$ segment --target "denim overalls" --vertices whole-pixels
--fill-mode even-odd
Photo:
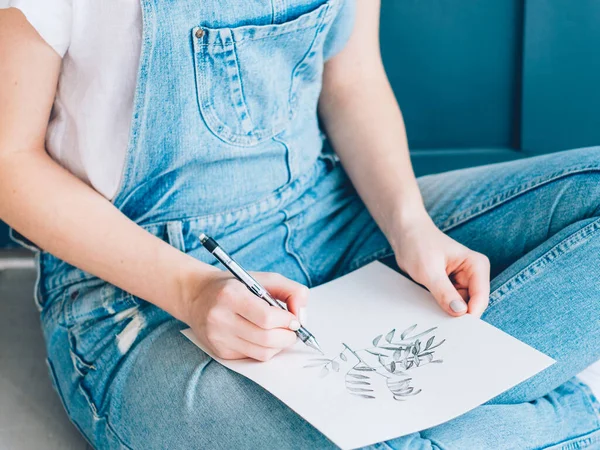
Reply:
[[[312,287],[378,259],[393,256],[391,248],[356,193],[335,155],[323,152],[323,137],[316,114],[325,61],[342,50],[353,28],[356,7],[354,0],[143,0],[143,42],[127,158],[115,206],[142,227],[182,251],[210,264],[216,263],[197,241],[200,231],[213,236],[250,270],[275,271]],[[154,306],[41,251],[39,258],[40,275],[37,293],[48,350],[48,362],[55,385],[72,420],[96,448],[162,448],[326,448],[332,443],[259,386],[220,366],[181,336],[182,324]],[[521,162],[499,168],[493,176],[478,169],[419,180],[427,208],[438,225],[457,239],[489,254],[499,248],[510,249],[496,265],[505,268],[514,262],[527,263],[519,240],[509,245],[511,225],[483,213],[525,209],[502,192],[510,186],[516,194],[530,192],[530,179],[539,172],[537,180],[553,202],[564,191],[559,169],[591,166],[597,154],[587,150],[566,158],[541,158],[536,171]],[[542,407],[532,417],[530,404],[480,407],[452,424],[454,432],[444,426],[389,442],[393,448],[432,448],[439,434],[456,448],[498,448],[523,434],[537,445],[591,435],[600,425],[586,388],[575,381],[551,391],[596,357],[591,352],[576,363],[560,364],[528,384],[507,393],[506,402],[521,402],[550,393],[565,404],[561,413],[569,425],[557,431],[556,418]],[[571,350],[546,336],[540,337],[509,317],[523,317],[522,301],[505,282],[493,293],[501,306],[490,308],[486,320],[557,358]],[[492,220],[504,233],[479,242],[477,230],[487,230]],[[557,326],[563,322],[545,305],[536,313]],[[581,302],[578,313],[584,317],[598,313],[598,307]],[[600,347],[594,328],[581,331],[591,346]],[[520,273],[518,265],[500,274],[510,281]],[[502,435],[488,432],[501,421],[508,422]],[[530,232],[542,247],[542,229]],[[597,203],[580,207],[584,217]],[[516,418],[529,424],[520,429]]]

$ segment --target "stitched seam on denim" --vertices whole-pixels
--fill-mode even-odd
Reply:
[[[36,270],[36,279],[34,285],[34,301],[38,309],[38,312],[42,313],[43,307],[45,302],[42,302],[40,293],[41,279],[40,252],[36,252],[34,257]]]
[[[272,139],[276,142],[280,144],[285,148],[286,152],[286,157],[288,168],[288,181],[284,186],[289,185],[293,180],[294,175],[292,170],[293,164],[293,155],[289,146],[284,140],[277,135],[275,135]]]
[[[118,435],[112,426],[109,420],[107,415],[100,415],[94,402],[91,401],[90,395],[83,387],[80,379],[77,383],[77,389],[80,393],[87,404],[89,409],[95,420],[103,420],[105,423],[107,428],[115,438],[121,446],[127,449],[132,450],[130,446],[124,443],[123,439]],[[75,369],[77,370],[76,366],[74,365]],[[83,374],[82,378],[86,376]]]
[[[440,230],[446,232],[475,218],[526,193],[559,179],[588,172],[600,171],[600,166],[593,164],[577,167],[570,169],[556,172],[547,176],[538,178],[498,194],[491,198],[472,207],[468,210],[449,218],[439,226]]]
[[[259,213],[272,211],[280,207],[281,203],[302,195],[303,191],[299,191],[292,189],[307,187],[320,175],[322,159],[318,158],[314,163],[309,172],[303,174],[291,183],[283,185],[268,196],[261,199],[253,203],[247,204],[233,210],[200,216],[190,216],[153,222],[144,223],[141,227],[145,229],[164,225],[175,220],[192,222],[194,221],[201,222],[208,225],[210,221],[215,222],[225,219],[228,216],[236,215],[238,217],[232,217],[232,221],[237,219],[241,216],[255,209],[259,209],[267,206],[270,208],[263,211],[259,210]]]
[[[167,228],[167,237],[169,241],[169,244],[180,251],[185,253],[186,251],[181,222],[177,221],[172,221],[167,223],[166,230]]]
[[[275,38],[288,34],[290,34],[308,29],[315,26],[315,22],[310,25],[306,26],[297,29],[279,32],[270,34],[255,38],[245,38],[237,40],[232,38],[231,43],[224,43],[216,41],[209,43],[203,43],[199,42],[198,46],[202,47],[206,47],[217,46],[224,47],[233,44],[256,41]],[[202,27],[206,30],[208,28]],[[209,31],[212,29],[208,29]]]
[[[317,42],[319,37],[324,33],[325,24],[329,14],[330,7],[331,6],[327,5],[324,14],[319,18],[314,35],[310,44],[307,50],[298,63],[297,63],[292,71],[290,89],[288,93],[288,101],[292,110],[294,105],[291,100],[293,96],[297,89],[297,85],[296,81],[299,75],[300,69],[307,61]]]
[[[322,11],[318,12],[314,20],[305,19],[306,23],[304,24],[294,24],[290,25],[291,23],[265,25],[265,27],[273,27],[273,31],[268,32],[264,32],[265,34],[255,38],[244,38],[236,40],[232,37],[237,29],[231,28],[219,28],[201,27],[211,34],[219,34],[223,30],[229,30],[232,36],[231,42],[236,43],[240,43],[246,41],[253,41],[267,39],[301,31],[314,27],[317,27],[322,18],[321,16],[325,14],[331,6],[325,3],[316,9],[310,12],[306,13],[307,16],[317,12],[319,8],[324,8]],[[212,46],[219,45],[223,46],[225,45],[217,41],[205,43],[198,41],[198,45],[203,46]],[[286,25],[293,27],[289,30],[281,29],[281,27]],[[258,29],[261,25],[255,26],[253,28]],[[300,17],[294,20],[301,20],[303,17]]]
[[[208,74],[208,66],[205,61],[206,57],[201,51],[194,51],[194,55],[197,81],[196,80],[197,93],[199,100],[201,113],[207,126],[214,135],[220,139],[231,144],[245,146],[251,146],[257,144],[257,138],[253,136],[251,137],[240,135],[217,116],[213,108],[212,98],[209,92],[212,92],[211,80]],[[198,77],[202,77],[202,83],[199,83]],[[231,51],[234,52],[233,45]]]
[[[91,446],[91,441],[81,427],[77,422],[71,415],[63,394],[58,381],[54,367],[51,361],[47,357],[47,364],[51,373],[51,377],[53,378],[53,384],[58,395],[61,400],[62,405],[64,409],[71,421],[86,440]]]
[[[283,224],[286,229],[286,236],[284,244],[285,249],[287,253],[295,259],[302,272],[303,272],[307,280],[308,286],[312,288],[313,284],[312,279],[307,269],[302,261],[300,257],[291,247],[291,239],[292,233],[290,225],[288,221],[289,213],[285,210],[281,210],[284,216],[284,220]]]
[[[83,377],[87,375],[79,368],[78,364],[88,369],[88,371],[97,369],[93,364],[90,364],[83,360],[81,356],[77,353],[76,348],[77,347],[75,338],[72,332],[72,327],[67,327],[68,349],[70,353],[72,360],[76,360],[74,365],[75,370]]]
[[[151,58],[154,45],[149,28],[149,24],[153,16],[154,12],[149,2],[142,1],[143,32],[135,92],[134,95],[133,110],[131,116],[131,123],[126,153],[119,183],[110,202],[116,205],[121,202],[127,193],[127,189],[130,182],[131,174],[136,172],[132,169],[135,165],[135,152],[138,148],[140,136],[141,126],[146,120],[147,108],[147,98],[146,94],[148,73],[147,69],[150,65]]]
[[[600,218],[568,236],[530,264],[493,291],[490,295],[488,310],[501,301],[502,297],[509,292],[513,292],[522,286],[533,277],[538,275],[550,264],[563,255],[586,242],[594,236],[594,232],[600,229]]]
[[[244,85],[243,81],[241,77],[241,69],[237,52],[237,48],[234,44],[233,53],[233,60],[235,61],[237,76],[237,81],[239,85],[243,111],[247,116],[250,123],[251,128],[254,132],[257,128],[251,115],[250,114],[248,107],[246,103],[246,98],[244,92]],[[240,116],[240,120],[244,120],[241,118]]]
[[[94,419],[99,421],[102,420],[105,422],[107,428],[115,438],[120,445],[129,450],[133,449],[125,443],[115,431],[110,422],[107,416],[100,416],[93,402],[92,402],[80,383],[79,382],[77,389],[83,397],[89,408],[92,415],[93,415]]]
[[[548,450],[575,450],[587,448],[591,445],[600,442],[600,429],[598,429],[577,437],[572,438],[564,442],[550,445],[542,448]]]

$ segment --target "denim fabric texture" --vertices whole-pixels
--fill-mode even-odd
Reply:
[[[213,236],[249,270],[277,272],[309,286],[322,284],[379,258],[391,264],[392,250],[357,194],[335,156],[322,153],[322,138],[316,112],[324,61],[341,49],[350,34],[355,13],[351,0],[252,0],[165,1],[143,0],[144,37],[127,164],[115,205],[142,227],[183,252],[209,264],[216,263],[197,241],[201,231]],[[386,449],[590,449],[600,447],[600,405],[586,386],[573,377],[600,357],[600,148],[589,148],[514,162],[423,177],[418,180],[428,210],[437,225],[456,240],[490,257],[493,272],[491,302],[483,319],[558,360],[554,366],[478,408],[444,425],[373,446]],[[40,275],[37,290],[51,375],[70,418],[97,449],[178,449],[199,448],[297,449],[332,448],[331,442],[264,389],[213,361],[178,332],[187,326],[152,305],[43,252],[39,256]]]

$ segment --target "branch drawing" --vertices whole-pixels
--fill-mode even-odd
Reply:
[[[416,324],[399,333],[399,340],[394,340],[397,329],[393,329],[384,335],[379,335],[372,340],[372,346],[358,350],[354,350],[344,343],[341,352],[333,358],[313,358],[304,368],[320,368],[320,376],[325,378],[331,371],[339,372],[342,365],[350,366],[345,375],[345,385],[348,393],[366,399],[376,399],[376,393],[372,384],[373,376],[377,375],[385,378],[386,385],[389,392],[396,401],[403,401],[423,391],[412,386],[413,378],[408,376],[407,372],[412,372],[423,365],[444,363],[442,359],[435,359],[435,349],[439,348],[446,340],[436,341],[436,335],[431,335],[438,327],[433,327],[423,332],[412,334],[418,328]]]

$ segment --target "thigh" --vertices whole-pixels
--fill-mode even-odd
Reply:
[[[455,419],[420,433],[421,437],[437,444],[445,450],[480,449],[510,450],[559,449],[591,448],[600,445],[600,407],[587,387],[574,378],[536,401],[507,405],[483,405]],[[395,444],[393,440],[391,446],[400,450],[410,448]]]
[[[332,444],[319,432],[276,398],[255,383],[217,363],[188,341],[180,334],[181,324],[170,322],[158,328],[142,343],[126,376],[116,379],[114,389],[119,391],[119,401],[114,403],[109,414],[112,425],[120,440],[133,449],[221,449],[247,449],[266,448],[281,449],[310,448],[335,448]],[[152,430],[148,435],[144,430]]]
[[[48,348],[48,361],[55,386],[71,419],[94,447],[100,449],[178,449],[335,448],[325,437],[286,406],[255,383],[215,362],[180,333],[186,326],[153,305],[143,302],[131,303],[120,298],[117,290],[110,287],[101,294],[97,289],[88,290],[80,284],[77,296],[79,303],[96,304],[94,316],[64,318],[58,303],[46,311],[44,324]],[[52,318],[60,318],[58,323]]]
[[[563,152],[538,157],[420,177],[418,181],[427,211],[440,229],[468,247],[487,255],[491,261],[492,279],[513,263],[562,230],[583,219],[600,215],[600,146]],[[375,260],[389,258],[394,254],[387,240],[352,187],[341,167],[337,167],[329,176],[311,189],[303,199],[290,207],[287,224],[290,235],[287,246],[304,268],[310,285],[317,285],[342,275]]]
[[[563,152],[532,158],[421,177],[418,181],[427,210],[438,227],[453,238],[470,248],[486,255],[490,259],[493,278],[517,260],[546,241],[558,232],[583,219],[600,215],[600,146]]]

